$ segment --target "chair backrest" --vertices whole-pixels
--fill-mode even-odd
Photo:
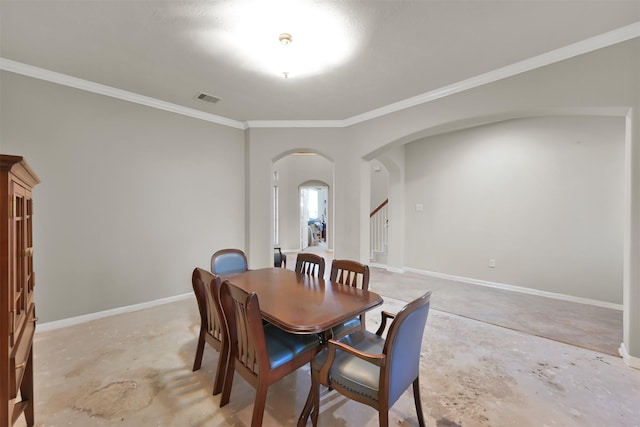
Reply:
[[[388,389],[388,402],[389,406],[393,405],[406,389],[412,384],[419,374],[420,353],[423,335],[429,311],[431,292],[429,291],[405,306],[396,316],[390,327],[386,338],[383,352],[387,357],[387,362],[382,374],[380,389]]]
[[[280,268],[285,267],[286,269],[286,254],[283,254],[281,248],[279,247],[274,247],[274,267]]]
[[[218,341],[222,341],[223,333],[222,312],[219,297],[219,291],[221,284],[221,278],[218,276],[200,268],[195,268],[192,275],[192,284],[197,301],[201,318],[202,325],[207,325],[207,333],[212,336]]]
[[[230,356],[236,360],[236,368],[238,362],[242,366],[241,371],[245,375],[249,374],[257,377],[259,373],[269,371],[270,365],[258,299],[255,293],[250,294],[234,285],[228,281],[224,281],[221,286],[220,295],[222,309],[227,328],[230,347]]]
[[[364,290],[368,290],[369,282],[369,268],[367,265],[351,260],[336,260],[334,259],[332,263],[330,275],[330,281],[354,287],[359,287]]]
[[[295,271],[299,273],[312,275],[320,278],[324,277],[325,266],[325,262],[324,258],[316,254],[310,253],[298,253],[296,261]]]
[[[248,270],[248,263],[246,255],[242,250],[236,249],[223,249],[214,253],[211,258],[211,272],[218,275],[224,275],[242,272]]]

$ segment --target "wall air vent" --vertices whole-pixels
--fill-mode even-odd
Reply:
[[[195,99],[206,102],[214,104],[221,100],[220,98],[201,92],[195,96]]]

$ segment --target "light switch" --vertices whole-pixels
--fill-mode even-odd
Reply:
[[[418,211],[423,211],[423,205],[421,204],[416,204],[415,206],[415,210]]]

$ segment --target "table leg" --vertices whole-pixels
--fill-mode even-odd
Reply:
[[[318,377],[318,372],[312,373],[312,381],[313,397],[311,419],[312,417],[312,426],[315,427],[317,426],[320,407],[320,383]]]
[[[315,399],[314,396],[314,390],[315,390],[313,382],[312,382],[307,399],[304,406],[302,411],[298,420],[297,426],[300,427],[306,426],[309,416],[313,409]]]

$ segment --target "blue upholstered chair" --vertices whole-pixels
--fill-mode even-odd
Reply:
[[[238,249],[223,249],[214,253],[211,258],[211,272],[215,274],[224,276],[225,275],[247,271],[248,269],[248,263],[247,258],[244,252]]]
[[[299,273],[311,275],[316,277],[323,278],[325,269],[325,261],[323,257],[316,254],[310,253],[298,253],[296,261],[295,271]]]
[[[250,294],[225,280],[221,287],[220,295],[228,339],[229,347],[225,347],[224,352],[228,352],[228,361],[224,378],[220,406],[226,405],[229,401],[235,370],[256,389],[256,394],[253,411],[251,427],[261,426],[265,407],[268,387],[285,376],[311,361],[319,351],[320,342],[317,335],[294,334],[288,333],[271,324],[263,325],[257,294]],[[291,399],[296,398],[292,394]]]
[[[313,425],[317,425],[319,410],[319,385],[323,384],[352,399],[377,409],[379,413],[379,424],[383,427],[388,426],[388,411],[408,387],[412,385],[419,426],[425,426],[419,391],[419,368],[422,339],[429,311],[431,291],[408,304],[396,315],[383,311],[381,326],[375,334],[365,330],[355,332],[339,340],[329,340],[328,347],[317,355],[312,362],[312,387],[298,424],[305,425],[311,408]],[[390,327],[386,339],[381,338],[388,318],[395,318]]]
[[[219,298],[219,291],[221,284],[220,276],[215,275],[203,269],[195,268],[192,275],[192,284],[198,306],[201,319],[201,324],[193,368],[193,372],[199,370],[201,366],[205,344],[205,342],[220,352],[214,383],[213,392],[214,396],[222,391],[222,381],[224,374],[224,369],[226,362],[222,354],[222,343],[224,336],[222,317],[222,313]]]
[[[330,274],[330,280],[335,283],[339,283],[345,286],[359,287],[364,290],[368,290],[370,273],[367,265],[355,261],[347,260],[334,260],[332,262]],[[359,316],[348,320],[342,324],[333,328],[331,332],[333,338],[337,339],[357,330],[365,330],[365,317],[364,313]]]

